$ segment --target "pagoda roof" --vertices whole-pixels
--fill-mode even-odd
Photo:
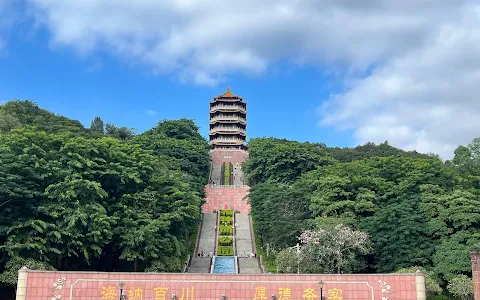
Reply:
[[[227,87],[227,91],[223,94],[218,96],[217,98],[240,98],[240,97],[234,94],[230,91],[230,87]]]

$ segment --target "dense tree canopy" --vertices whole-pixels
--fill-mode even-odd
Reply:
[[[386,143],[378,145],[371,143],[353,148],[329,148],[324,145],[294,142],[269,138],[252,139],[249,145],[250,156],[245,163],[246,176],[251,184],[250,201],[255,230],[260,237],[261,246],[269,245],[270,253],[294,246],[298,241],[299,234],[306,229],[343,224],[367,233],[372,246],[371,251],[356,260],[357,265],[345,269],[357,272],[391,272],[420,265],[431,272],[444,283],[459,274],[471,274],[469,250],[480,242],[480,192],[477,177],[480,173],[480,139],[475,139],[468,147],[459,146],[452,162],[443,162],[437,156],[404,151],[390,146]],[[281,262],[286,257],[293,256],[292,249],[279,253]]]
[[[27,263],[33,267],[64,270],[149,271],[179,271],[187,254],[192,250],[196,229],[201,216],[202,186],[208,180],[209,168],[208,142],[200,136],[197,126],[191,120],[165,121],[159,123],[157,127],[141,135],[134,135],[133,130],[108,124],[103,133],[103,122],[99,117],[95,118],[90,129],[86,129],[78,122],[52,114],[27,101],[13,101],[0,106],[0,179],[0,282],[13,284],[12,274],[16,274],[19,264]]]

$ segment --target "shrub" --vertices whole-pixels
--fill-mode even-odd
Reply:
[[[233,210],[222,210],[221,213],[222,216],[233,216]]]
[[[233,246],[218,246],[217,253],[218,256],[233,256]]]
[[[232,227],[227,225],[228,226],[220,226],[219,231],[221,236],[222,235],[227,235],[231,236],[233,234],[233,230]]]
[[[221,216],[220,219],[220,224],[225,225],[225,223],[227,223],[226,225],[232,225],[232,217],[228,216]]]
[[[218,243],[221,246],[231,246],[233,243],[233,238],[228,236],[223,236],[219,238]]]
[[[465,275],[458,275],[449,280],[449,282],[447,286],[448,291],[454,296],[463,300],[468,300],[473,299],[474,292],[473,283],[472,279]]]

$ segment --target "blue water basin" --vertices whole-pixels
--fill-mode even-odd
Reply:
[[[233,274],[235,271],[235,266],[234,257],[219,257],[217,256],[215,260],[214,271],[214,273],[216,273]]]

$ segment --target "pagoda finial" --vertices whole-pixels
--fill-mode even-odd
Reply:
[[[227,89],[227,91],[223,94],[218,97],[228,97],[232,98],[237,97],[237,96],[233,94],[230,90],[230,86],[228,86]]]

